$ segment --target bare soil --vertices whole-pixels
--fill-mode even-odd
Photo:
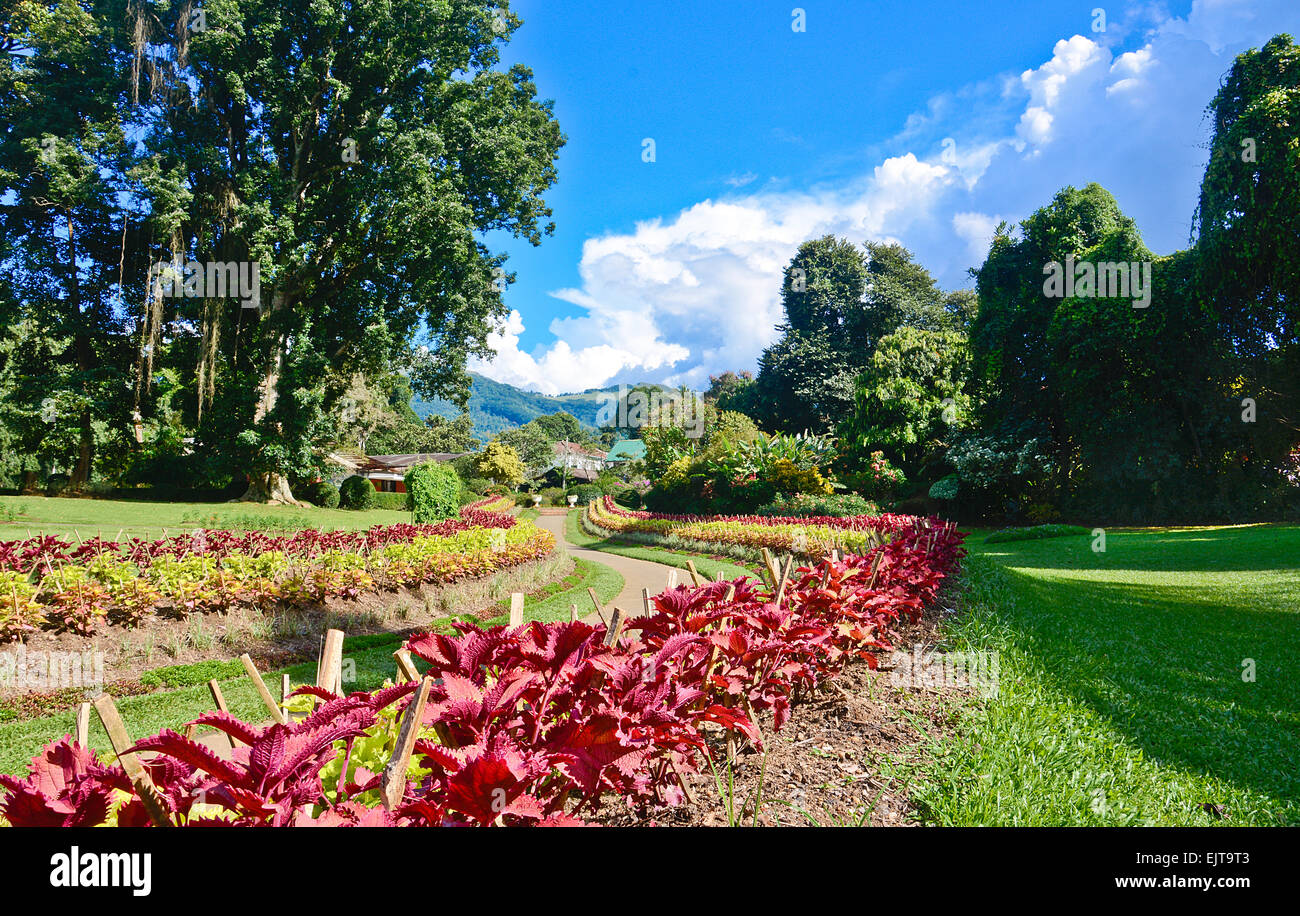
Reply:
[[[916,812],[905,780],[893,773],[925,758],[926,742],[952,732],[958,707],[970,694],[953,688],[919,688],[891,683],[892,669],[884,658],[875,672],[863,662],[850,665],[835,682],[794,706],[791,717],[780,733],[773,733],[770,720],[761,723],[764,750],[748,747],[738,750],[732,766],[734,820],[747,826],[754,824],[754,800],[759,797],[758,826],[916,826]],[[720,736],[710,744],[722,787],[709,769],[685,777],[691,801],[679,807],[641,813],[607,806],[593,821],[608,826],[728,826],[726,744]],[[944,611],[934,608],[898,642],[898,649],[933,646]]]

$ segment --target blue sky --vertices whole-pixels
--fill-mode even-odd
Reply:
[[[981,263],[996,222],[1021,220],[1065,185],[1098,181],[1112,191],[1158,254],[1187,246],[1209,131],[1203,112],[1236,54],[1282,31],[1300,35],[1298,0],[1200,0],[1147,4],[1015,0],[991,3],[798,0],[807,31],[793,31],[793,1],[515,0],[510,7],[523,21],[503,55],[533,67],[540,96],[551,99],[568,141],[558,164],[559,182],[548,195],[558,229],[538,249],[500,235],[488,237],[491,248],[508,251],[517,280],[504,295],[513,315],[492,341],[498,357],[470,368],[523,387],[553,394],[637,379],[704,386],[710,373],[751,368],[780,321],[780,271],[801,241],[831,232],[855,240],[898,240],[913,250],[947,290],[971,285],[965,270]],[[654,139],[655,162],[643,161],[644,139]]]

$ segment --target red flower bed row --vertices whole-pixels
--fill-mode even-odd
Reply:
[[[669,590],[655,597],[655,613],[629,621],[626,635],[608,647],[605,628],[578,622],[485,630],[462,624],[458,636],[427,635],[410,640],[408,648],[428,663],[433,681],[414,760],[418,767],[392,811],[378,804],[379,775],[349,762],[358,742],[371,741],[417,689],[414,683],[340,697],[314,687],[299,690],[326,701],[310,718],[288,726],[253,727],[218,712],[197,719],[242,742],[227,761],[169,729],[137,743],[135,750],[158,753],[146,765],[171,823],[257,825],[508,825],[576,823],[612,792],[630,806],[676,805],[683,797],[682,773],[697,772],[707,750],[704,723],[712,723],[760,745],[759,713],[770,712],[776,729],[782,728],[799,696],[835,676],[855,657],[874,665],[877,652],[890,648],[899,620],[914,620],[962,558],[961,535],[946,526],[922,531],[902,529],[889,543],[866,554],[800,568],[778,600],[749,579]],[[120,767],[102,765],[66,738],[34,759],[29,779],[0,777],[0,811],[15,826],[76,826],[148,823],[145,810]],[[341,753],[345,763],[328,785],[321,773]]]
[[[280,551],[291,557],[308,558],[334,551],[367,553],[391,544],[408,542],[418,536],[444,536],[475,527],[508,529],[516,525],[516,519],[509,514],[485,511],[481,508],[489,499],[464,507],[459,517],[434,524],[417,525],[405,523],[373,527],[364,531],[322,531],[306,529],[287,535],[274,535],[259,531],[237,531],[221,529],[197,529],[190,533],[150,541],[134,538],[123,541],[112,541],[95,538],[74,543],[47,534],[21,540],[0,541],[0,571],[27,573],[39,566],[43,573],[62,564],[75,564],[107,555],[147,568],[155,557],[207,556],[220,559],[233,553],[255,555],[270,551]]]
[[[918,520],[916,516],[885,513],[878,515],[867,515],[840,517],[828,516],[785,517],[781,516],[672,514],[630,510],[616,504],[611,496],[604,496],[603,508],[610,513],[630,518],[690,523],[705,522],[737,522],[749,525],[770,526],[805,525],[858,531],[871,530],[892,533],[908,528],[914,528]]]

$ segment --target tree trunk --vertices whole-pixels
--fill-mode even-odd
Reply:
[[[249,486],[245,493],[235,501],[293,505],[308,508],[308,504],[301,502],[293,496],[288,481],[284,476],[274,472],[250,472],[248,476]],[[284,342],[282,337],[276,340],[272,356],[261,386],[253,420],[255,424],[261,422],[275,406],[278,393],[278,383],[282,364]],[[278,311],[284,304],[284,294],[278,289],[272,296],[271,313]]]
[[[303,508],[312,508],[309,504],[297,500],[292,494],[287,478],[277,473],[253,473],[248,475],[248,488],[244,494],[231,502],[253,502],[282,505],[291,505]]]

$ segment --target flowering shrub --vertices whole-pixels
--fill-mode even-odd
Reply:
[[[655,596],[652,614],[630,620],[625,636],[611,640],[604,627],[575,622],[483,629],[460,623],[458,635],[428,634],[411,639],[406,647],[429,664],[430,692],[398,805],[380,808],[378,769],[393,745],[389,736],[418,686],[410,683],[343,697],[313,686],[296,691],[324,702],[304,721],[257,728],[221,712],[196,719],[237,739],[228,759],[167,729],[134,745],[156,755],[144,763],[170,824],[217,826],[403,825],[410,826],[570,824],[600,808],[607,794],[638,808],[677,805],[684,797],[683,773],[697,772],[707,751],[706,722],[762,746],[756,717],[769,712],[776,731],[784,726],[795,703],[859,657],[874,666],[877,652],[889,649],[899,620],[914,620],[964,555],[959,532],[915,519],[869,553],[801,567],[778,598],[749,579],[672,589]],[[67,737],[36,756],[26,779],[0,775],[0,812],[15,826],[139,825],[146,823],[144,807],[121,767],[101,764]]]
[[[888,514],[844,517],[822,516],[796,517],[766,516],[710,516],[676,515],[628,510],[618,506],[608,497],[602,502],[592,504],[587,510],[586,521],[598,529],[611,533],[628,533],[663,538],[670,537],[695,542],[703,549],[731,546],[755,550],[764,548],[814,559],[828,555],[832,549],[861,553],[883,543],[897,532],[913,527],[919,520],[913,516]]]
[[[89,636],[108,623],[133,626],[162,609],[180,615],[211,612],[240,605],[265,607],[275,603],[304,604],[332,597],[353,598],[374,589],[450,582],[483,575],[546,556],[555,547],[552,534],[497,510],[511,501],[491,498],[464,508],[460,517],[432,525],[377,526],[365,532],[321,532],[307,529],[288,536],[201,529],[190,535],[145,542],[137,539],[119,543],[95,539],[76,546],[49,536],[0,543],[0,642],[19,639],[41,627]]]

